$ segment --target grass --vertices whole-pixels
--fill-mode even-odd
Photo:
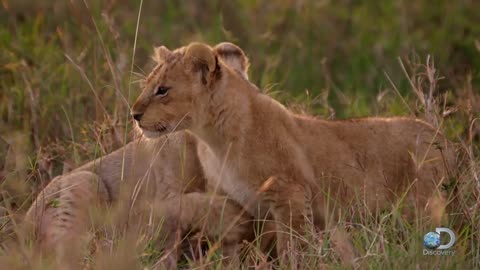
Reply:
[[[356,267],[374,269],[431,268],[454,269],[471,269],[480,267],[479,230],[480,221],[477,204],[479,200],[480,138],[480,20],[477,15],[480,2],[437,0],[434,6],[428,1],[296,1],[187,1],[180,3],[172,1],[144,1],[140,12],[140,2],[123,0],[51,1],[41,2],[2,0],[0,11],[0,159],[0,227],[8,220],[19,220],[38,192],[50,179],[87,161],[123,146],[131,131],[127,109],[139,92],[135,80],[150,69],[149,57],[153,45],[165,44],[172,49],[192,41],[205,41],[212,44],[226,40],[239,44],[251,58],[250,80],[296,111],[304,111],[329,119],[378,115],[384,116],[403,115],[420,117],[439,127],[447,136],[461,145],[470,155],[462,177],[462,204],[453,212],[466,213],[468,218],[461,225],[452,217],[443,225],[457,228],[456,255],[451,257],[423,256],[421,239],[425,233],[434,229],[424,224],[407,222],[393,206],[380,216],[364,215],[355,223],[339,222],[348,233],[346,240],[332,228],[319,235],[309,235],[310,250],[299,254],[294,251],[282,261],[283,269],[301,259],[305,268],[314,269],[327,265],[331,268],[346,268],[341,259],[355,250]],[[97,217],[102,242],[109,247],[109,253],[97,246],[98,256],[84,258],[101,268],[117,267],[121,269],[151,267],[160,254],[150,242],[155,230],[140,229],[136,234],[122,236],[109,219]],[[27,245],[8,260],[20,269],[48,269],[51,262],[28,261],[31,251]],[[11,254],[4,250],[0,250],[0,255]],[[9,236],[1,233],[0,241]]]

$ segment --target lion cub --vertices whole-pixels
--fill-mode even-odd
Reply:
[[[422,211],[433,198],[441,197],[440,185],[445,181],[449,181],[449,175],[455,167],[453,146],[431,126],[421,120],[408,118],[370,118],[341,121],[327,121],[307,116],[294,114],[272,98],[259,92],[256,87],[226,64],[210,46],[199,43],[192,43],[183,51],[170,51],[164,47],[159,48],[162,60],[149,76],[149,80],[133,107],[132,114],[146,135],[156,137],[175,130],[188,129],[202,140],[204,144],[199,146],[200,161],[207,177],[218,182],[222,189],[255,216],[263,216],[269,211],[278,225],[277,231],[278,251],[282,252],[288,244],[291,235],[290,228],[303,234],[307,220],[322,228],[329,222],[337,219],[335,210],[344,209],[354,214],[362,211],[375,212],[403,199],[404,204]]]
[[[224,196],[212,194],[208,186],[214,187],[215,183],[208,184],[203,174],[196,149],[199,140],[188,132],[177,132],[160,138],[150,139],[140,138],[109,154],[92,161],[67,174],[56,177],[41,191],[25,216],[24,222],[35,235],[39,246],[47,253],[64,254],[66,248],[86,233],[91,222],[88,209],[98,203],[115,203],[115,209],[130,209],[131,198],[148,203],[148,207],[138,207],[134,209],[144,208],[148,210],[154,209],[157,217],[165,217],[161,230],[168,232],[162,240],[175,241],[175,234],[171,232],[180,229],[182,234],[201,229],[205,230],[205,234],[212,239],[219,236],[219,222],[224,219],[227,226],[236,219],[235,225],[223,239],[223,248],[225,256],[233,256],[243,239],[251,240],[254,234],[250,215],[242,214],[243,209]],[[248,59],[239,47],[231,43],[225,42],[215,45],[215,52],[240,76],[247,79]],[[159,49],[155,51],[154,60],[163,64],[162,56],[163,50]],[[140,214],[130,218],[133,222],[146,224]],[[167,243],[162,246],[170,248],[174,243]],[[208,215],[209,221],[202,222]],[[150,212],[145,216],[150,219]],[[183,47],[176,51],[184,51]],[[138,206],[141,202],[135,202]]]

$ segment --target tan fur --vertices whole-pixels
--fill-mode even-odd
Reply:
[[[27,213],[26,220],[30,226],[35,226],[34,230],[40,246],[40,250],[44,253],[55,253],[59,261],[66,262],[80,258],[73,258],[72,254],[80,252],[81,237],[73,232],[83,232],[88,229],[89,209],[95,205],[108,202],[109,196],[104,184],[97,175],[87,171],[75,171],[70,174],[54,178],[45,189],[41,192],[32,206]]]
[[[198,140],[188,132],[179,132],[153,139],[139,138],[116,151],[78,168],[68,174],[53,179],[39,195],[27,213],[25,219],[26,223],[32,226],[43,250],[59,250],[64,248],[74,236],[83,235],[89,222],[86,213],[93,202],[112,203],[110,202],[128,201],[124,208],[128,210],[132,204],[146,203],[152,205],[157,218],[164,217],[166,221],[163,226],[168,244],[173,245],[175,232],[178,228],[183,233],[193,230],[203,229],[208,237],[218,236],[219,221],[226,220],[226,225],[238,217],[238,226],[233,227],[223,240],[227,256],[233,255],[239,243],[244,239],[250,240],[253,235],[253,227],[247,214],[242,214],[242,208],[223,196],[212,194],[208,191],[196,151]],[[164,47],[160,47],[155,50],[154,58],[161,64],[170,52]],[[245,67],[236,71],[240,74],[246,74],[248,66],[244,65],[248,60],[239,58],[234,68]],[[217,48],[230,51],[240,48],[230,43],[221,43]],[[236,63],[229,53],[229,63]],[[184,54],[185,48],[177,49]],[[121,196],[126,194],[126,198]]]
[[[215,53],[220,56],[220,57],[225,64],[233,69],[233,70],[238,72],[242,76],[246,79],[248,79],[248,75],[246,71],[248,70],[249,66],[249,61],[247,57],[244,53],[243,50],[234,44],[227,42],[223,42],[216,45],[214,48]]]
[[[200,64],[205,64],[208,70],[208,71],[212,72],[215,68],[216,62],[215,56],[211,53],[211,49],[207,47],[200,43],[192,43],[187,48],[185,55],[186,58],[192,58],[191,62],[195,63],[195,62],[199,61],[203,62]]]
[[[441,184],[449,180],[449,175],[455,167],[452,145],[439,132],[421,120],[409,118],[370,118],[341,121],[327,121],[292,113],[279,103],[268,96],[258,92],[256,87],[226,65],[209,46],[195,43],[184,52],[171,52],[159,71],[151,74],[151,78],[133,107],[133,113],[143,115],[138,124],[149,136],[158,136],[174,130],[189,129],[205,143],[199,147],[200,161],[207,177],[216,181],[224,191],[255,216],[264,215],[270,211],[278,223],[278,247],[281,252],[287,245],[289,238],[284,225],[302,233],[307,218],[312,221],[321,228],[337,218],[339,208],[353,213],[377,212],[403,200],[407,214],[423,213],[432,199],[441,196]],[[160,85],[171,87],[166,97],[154,96],[154,90]],[[215,69],[211,68],[213,62],[217,63]]]

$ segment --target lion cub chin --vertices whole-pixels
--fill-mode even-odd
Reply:
[[[408,209],[417,209],[420,213],[433,199],[444,196],[438,186],[453,174],[455,158],[451,143],[428,124],[417,119],[407,118],[370,118],[341,121],[327,121],[293,113],[269,96],[260,93],[254,85],[219,58],[216,51],[207,45],[199,43],[193,43],[180,51],[170,51],[163,46],[159,55],[159,64],[149,76],[148,82],[133,107],[132,112],[140,127],[145,130],[161,130],[167,126],[176,126],[177,130],[189,129],[203,141],[204,145],[199,147],[200,158],[206,176],[219,184],[223,190],[253,215],[261,217],[270,212],[278,225],[277,232],[278,252],[283,251],[291,237],[291,229],[304,234],[308,222],[322,228],[331,220],[337,220],[341,208],[349,214],[374,213],[402,200],[406,214],[416,214]]]

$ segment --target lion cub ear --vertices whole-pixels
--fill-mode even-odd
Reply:
[[[164,46],[162,46],[154,48],[154,52],[153,59],[158,63],[164,62],[172,53],[168,48]]]
[[[238,46],[232,43],[228,42],[223,42],[216,45],[213,50],[218,56],[226,65],[240,73],[244,78],[248,80],[248,76],[249,60],[242,49]]]
[[[194,66],[198,66],[198,65],[206,67],[206,68],[208,72],[212,72],[215,70],[216,66],[216,58],[213,51],[212,50],[209,46],[201,43],[194,42],[189,45],[186,50],[185,56],[187,59],[190,58],[193,60]]]

